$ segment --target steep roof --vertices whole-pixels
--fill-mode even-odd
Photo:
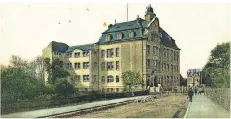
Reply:
[[[169,37],[171,36],[166,33],[168,32],[165,32],[160,26],[160,32],[162,35],[161,41],[163,45],[164,45],[171,48],[178,50],[180,50],[176,44],[174,39],[171,37],[171,40]]]
[[[150,21],[147,21],[141,18],[137,18],[136,20],[126,22],[118,23],[113,25],[109,25],[107,30],[103,32],[98,42],[101,44],[113,42],[118,42],[132,40],[138,40],[143,39],[148,37],[144,35],[144,32],[145,28],[148,28],[148,23],[149,25]],[[165,46],[178,50],[180,50],[177,46],[174,39],[173,38],[169,39],[170,35],[166,32],[160,27],[160,32],[162,35],[161,39],[161,43]],[[121,40],[117,40],[117,33],[119,32],[123,33],[121,34],[123,35]],[[134,32],[134,36],[133,38],[129,38],[129,32],[132,31]],[[109,34],[110,36],[110,41],[107,41],[105,36]]]
[[[51,43],[52,47],[52,51],[63,52],[65,52],[69,47],[67,44],[59,42],[53,41]]]
[[[79,45],[69,47],[66,52],[71,52],[76,49],[78,49],[84,51],[90,50],[90,49],[93,45],[94,43],[91,44]]]

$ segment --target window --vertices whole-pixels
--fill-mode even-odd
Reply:
[[[113,76],[111,75],[107,77],[107,82],[114,82]]]
[[[71,69],[72,67],[72,63],[67,63],[66,66],[67,69]]]
[[[147,68],[150,68],[150,59],[147,59]]]
[[[116,88],[116,92],[119,92],[119,88]]]
[[[119,48],[116,48],[116,57],[119,57]]]
[[[105,77],[103,75],[101,78],[101,82],[104,83],[105,83]]]
[[[116,79],[116,83],[120,82],[119,81],[119,76],[117,74]]]
[[[105,62],[102,62],[101,65],[101,70],[104,71],[105,69]]]
[[[101,50],[101,58],[104,58],[105,56],[105,50]]]
[[[153,54],[158,56],[158,47],[154,46],[153,47]]]
[[[76,57],[80,57],[80,52],[75,52],[74,56]]]
[[[89,62],[83,62],[83,68],[85,69],[89,67]]]
[[[107,70],[113,70],[113,62],[107,62]]]
[[[94,62],[94,67],[97,67],[97,62]]]
[[[147,55],[151,54],[150,53],[150,45],[147,45]]]
[[[84,57],[89,56],[89,51],[83,51],[83,55]]]
[[[75,78],[75,80],[80,80],[80,75],[76,75]]]
[[[167,71],[166,64],[164,64],[164,71]]]
[[[74,66],[75,69],[80,69],[80,63],[75,63]]]
[[[118,32],[117,35],[117,40],[121,40],[122,38],[122,33]]]
[[[111,57],[109,58],[113,57],[113,49],[107,49],[107,58],[108,58]]]
[[[156,68],[157,64],[157,61],[155,60],[154,59],[153,64]]]
[[[111,36],[109,35],[111,34],[107,34],[106,37],[106,41],[110,41]]]
[[[116,70],[119,70],[119,61],[116,61]]]
[[[71,56],[72,58],[72,54],[71,53],[67,53],[66,56],[70,58]]]
[[[171,72],[173,72],[173,70],[174,66],[172,64],[171,66]]]
[[[131,31],[129,33],[129,38],[133,38],[134,37],[134,33],[135,32]]]
[[[89,81],[89,75],[83,75],[83,81],[85,82]]]

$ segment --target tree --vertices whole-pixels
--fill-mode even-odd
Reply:
[[[210,54],[209,60],[204,67],[202,71],[202,75],[203,83],[204,83],[208,86],[217,87],[229,87],[230,81],[230,76],[229,74],[230,70],[229,66],[230,68],[230,42],[225,42],[227,43],[218,44],[211,52],[211,56]]]
[[[142,80],[141,82],[141,77],[139,73],[137,72],[125,71],[127,72],[123,72],[122,74],[122,78],[124,86],[125,91],[129,91],[130,92],[133,87],[137,87],[140,83],[141,85]]]
[[[37,77],[39,81],[44,83],[44,77],[45,73],[44,75],[45,71],[45,65],[44,67],[45,62],[43,58],[39,56],[38,56],[29,64],[33,66],[31,67],[33,67],[36,74],[36,78]]]
[[[74,89],[73,85],[70,84],[67,80],[68,79],[62,78],[57,78],[55,86],[55,93],[60,96],[66,96],[70,94],[74,93]]]
[[[63,67],[63,62],[62,60],[58,58],[54,58],[52,62],[53,63],[51,63],[49,58],[45,58],[45,67],[46,71],[48,74],[48,83],[50,83],[54,85],[55,85],[56,79],[59,78],[65,78],[70,75]]]

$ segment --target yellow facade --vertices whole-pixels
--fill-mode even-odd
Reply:
[[[123,91],[123,84],[121,76],[123,72],[130,70],[131,71],[140,73],[142,81],[142,85],[138,86],[137,90],[146,90],[153,86],[157,83],[162,85],[166,90],[175,86],[177,86],[180,80],[180,49],[176,46],[175,42],[159,25],[159,20],[153,12],[151,6],[149,6],[144,20],[139,18],[133,21],[126,22],[108,26],[108,30],[105,31],[98,42],[91,45],[81,46],[72,46],[70,47],[63,43],[54,42],[43,50],[43,56],[52,59],[55,57],[61,58],[67,66],[65,67],[71,75],[69,81],[80,91],[86,91],[95,90],[109,92],[119,92]],[[83,56],[87,52],[89,53],[85,56]],[[89,66],[86,68],[83,66]],[[78,63],[78,67],[76,67]]]

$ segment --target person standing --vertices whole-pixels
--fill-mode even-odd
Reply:
[[[192,99],[193,93],[194,93],[192,88],[189,88],[188,95],[190,103],[191,101],[192,103]]]
[[[195,96],[197,93],[197,88],[195,86]]]

